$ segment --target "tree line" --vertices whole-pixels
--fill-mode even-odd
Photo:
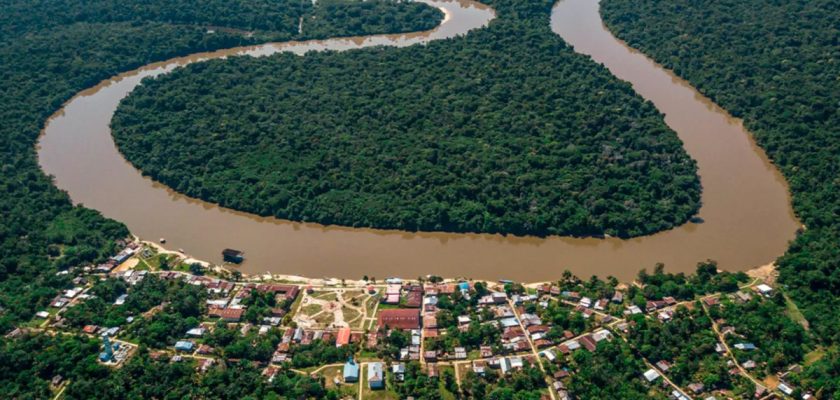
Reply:
[[[541,235],[609,235],[630,237],[648,234],[683,224],[699,209],[701,192],[696,167],[654,106],[639,97],[628,83],[618,81],[605,68],[574,52],[549,27],[550,2],[501,1],[494,3],[499,15],[488,27],[463,36],[404,48],[373,48],[342,52],[313,52],[304,57],[284,53],[262,58],[236,57],[191,65],[160,77],[146,80],[122,102],[112,122],[116,142],[127,159],[148,175],[185,194],[239,210],[298,221],[388,229]]]
[[[840,298],[840,182],[840,83],[838,77],[840,53],[840,8],[835,0],[791,1],[744,0],[696,1],[608,0],[602,3],[602,14],[607,25],[616,35],[689,81],[703,93],[744,122],[789,182],[795,212],[806,227],[777,262],[781,282],[809,322],[811,331],[828,348],[824,356],[804,373],[825,399],[840,394],[840,373],[837,347],[840,342],[840,314],[836,311]]]
[[[149,1],[3,0],[0,4],[0,160],[0,337],[48,306],[61,289],[71,287],[75,269],[100,262],[116,252],[119,240],[129,235],[125,226],[89,209],[72,205],[67,194],[57,189],[38,166],[34,144],[47,118],[74,94],[120,72],[181,55],[255,43],[262,40],[322,38],[326,36],[400,32],[431,28],[439,22],[443,14],[425,5],[382,0],[329,2],[330,7],[349,10],[345,19],[299,35],[297,14],[283,1],[251,0],[198,2],[185,0]],[[142,357],[130,364],[133,375],[114,376],[94,363],[100,344],[82,339],[36,337],[25,339],[0,339],[0,398],[49,398],[49,381],[56,373],[74,381],[65,393],[66,398],[144,398],[185,397],[189,392],[171,393],[175,386],[187,389],[194,376],[194,366],[171,366],[178,374],[155,376],[155,371],[170,372],[163,363],[153,363]],[[235,394],[228,398],[242,398],[249,394],[263,399],[265,393],[282,389],[291,396],[321,397],[324,388],[311,392],[263,383],[254,367],[213,375],[215,383]],[[124,315],[117,310],[91,319],[106,324],[121,322]],[[76,323],[106,307],[94,304],[86,310],[80,309]],[[320,16],[320,5],[303,4],[304,16]],[[212,386],[205,385],[197,393],[206,396]],[[242,35],[240,31],[255,31],[253,38]],[[208,26],[231,28],[208,32]],[[74,269],[74,273],[57,275],[57,271]],[[306,377],[306,385],[319,383]],[[281,379],[287,383],[298,378]]]

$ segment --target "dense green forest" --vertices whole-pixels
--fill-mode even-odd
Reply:
[[[284,53],[265,58],[239,57],[194,64],[158,78],[147,80],[122,102],[112,122],[116,141],[127,158],[145,173],[185,194],[236,209],[298,221],[407,230],[504,233],[636,236],[671,228],[688,220],[699,209],[700,187],[694,164],[653,105],[636,95],[629,84],[618,81],[605,69],[573,51],[549,28],[550,1],[521,4],[504,1],[494,4],[499,14],[489,27],[460,37],[404,48],[375,48],[344,52],[309,53],[306,58]]]
[[[840,247],[840,103],[840,6],[836,0],[769,1],[765,0],[721,0],[710,2],[687,0],[605,0],[602,13],[609,28],[632,46],[638,48],[681,76],[734,115],[742,118],[791,185],[795,210],[807,228],[777,262],[781,280],[810,323],[810,328],[826,346],[837,346],[840,342]],[[805,374],[827,389],[826,398],[840,390],[840,369],[831,367],[840,364],[836,349],[830,351]]]
[[[324,2],[325,6],[346,10],[347,18],[309,30],[305,22],[303,35],[297,34],[298,14],[314,21],[326,11],[303,1],[302,9],[293,11],[281,1],[242,0],[233,2],[225,1],[169,1],[51,0],[47,1],[1,0],[0,5],[0,143],[0,297],[0,331],[4,334],[45,306],[61,289],[69,286],[73,275],[55,275],[58,270],[83,266],[114,254],[116,240],[129,235],[123,224],[103,218],[95,211],[72,206],[67,195],[55,188],[37,165],[34,143],[47,117],[75,93],[115,74],[155,61],[195,52],[255,43],[266,39],[307,38],[427,29],[437,24],[442,16],[440,12],[422,4],[368,1],[363,4],[354,1]],[[58,368],[89,368],[97,379],[106,375],[106,370],[77,361],[95,358],[99,347],[77,342],[78,354],[62,348],[65,342],[51,343],[45,338],[25,342],[3,341],[0,356],[4,369],[0,376],[0,398],[45,398],[46,382]],[[251,38],[225,30],[208,33],[208,26],[224,26],[241,30],[265,29]],[[114,322],[123,315],[104,315],[101,322]],[[27,365],[43,369],[43,373],[32,374]],[[88,393],[77,398],[100,397]]]
[[[385,33],[410,32],[434,28],[443,17],[441,11],[425,5],[402,0],[384,1],[325,0],[316,2],[285,0],[129,0],[120,2],[100,0],[91,1],[79,0],[39,0],[33,1],[5,0],[0,3],[5,13],[0,18],[0,40],[10,39],[34,32],[81,23],[111,23],[128,22],[138,24],[154,22],[163,23],[173,26],[201,26],[209,28],[218,28],[222,31],[251,32],[255,34],[269,35],[272,40],[305,39]]]
[[[323,382],[291,371],[280,372],[271,383],[264,379],[259,368],[249,362],[233,363],[209,369],[206,373],[197,376],[195,361],[170,362],[169,356],[157,360],[153,359],[144,347],[121,368],[116,370],[97,364],[95,360],[101,345],[101,341],[79,336],[60,336],[34,335],[12,340],[0,339],[0,397],[7,399],[47,399],[53,397],[49,387],[50,380],[57,375],[72,382],[63,394],[66,399],[237,399],[300,399],[304,398],[333,399],[338,398],[336,393],[324,389]]]
[[[182,54],[252,43],[258,39],[224,32],[208,33],[205,27],[231,23],[234,28],[265,28],[267,38],[317,38],[331,36],[333,27],[340,34],[360,34],[425,29],[435,25],[443,15],[438,11],[422,4],[377,1],[361,4],[350,1],[324,3],[331,9],[345,7],[348,15],[343,24],[324,25],[311,34],[296,35],[297,19],[292,30],[281,21],[285,12],[266,12],[267,7],[282,10],[291,8],[280,3],[260,0],[235,2],[226,9],[236,13],[214,12],[214,7],[228,7],[227,2],[202,2],[201,8],[188,1],[132,2],[90,1],[82,5],[75,1],[55,1],[31,2],[5,0],[1,5],[4,11],[0,16],[0,89],[3,98],[0,104],[0,169],[0,208],[4,216],[0,229],[0,305],[4,310],[0,315],[0,331],[8,331],[16,319],[31,315],[55,294],[55,288],[65,286],[69,278],[53,276],[52,271],[95,261],[113,253],[114,240],[129,234],[123,225],[101,218],[95,211],[72,207],[66,195],[53,187],[37,166],[33,144],[46,118],[73,94],[121,71]],[[372,13],[388,20],[387,24],[367,23]],[[321,7],[311,8],[305,14],[311,18],[322,14]]]

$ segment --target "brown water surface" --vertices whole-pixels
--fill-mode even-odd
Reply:
[[[715,258],[724,269],[743,270],[771,262],[784,251],[799,225],[793,214],[785,182],[739,122],[693,89],[690,85],[615,39],[602,25],[596,0],[561,0],[553,9],[551,27],[577,50],[606,65],[618,78],[631,82],[636,91],[666,115],[666,123],[678,133],[691,157],[697,161],[703,187],[703,204],[699,216],[706,221],[631,240],[557,237],[541,238],[470,234],[424,233],[345,228],[257,217],[189,198],[143,176],[120,155],[114,144],[108,124],[118,104],[144,77],[162,74],[188,63],[241,54],[260,56],[287,50],[300,54],[310,50],[344,50],[377,45],[403,46],[456,36],[487,25],[495,13],[486,6],[467,0],[452,1],[430,0],[426,3],[445,9],[448,17],[438,29],[421,33],[274,44],[199,54],[150,65],[118,76],[79,94],[51,118],[39,143],[39,161],[44,170],[55,177],[56,186],[69,192],[73,201],[102,212],[106,216],[124,222],[133,233],[148,241],[166,237],[169,248],[182,248],[195,258],[221,262],[221,249],[231,247],[245,251],[247,259],[241,270],[247,273],[272,273],[323,277],[400,276],[410,278],[425,274],[528,281],[557,279],[565,268],[585,278],[593,274],[629,279],[640,269],[662,261],[670,271],[692,271],[697,262]]]

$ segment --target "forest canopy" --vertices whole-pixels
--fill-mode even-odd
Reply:
[[[549,27],[550,1],[528,4],[504,1],[493,4],[499,15],[488,27],[460,37],[404,48],[377,48],[340,52],[312,52],[303,57],[281,54],[264,58],[237,57],[194,64],[156,79],[147,80],[122,102],[111,124],[120,150],[138,169],[182,193],[235,209],[292,220],[389,229],[546,235],[609,235],[631,237],[671,228],[688,220],[700,207],[700,187],[695,165],[655,108],[603,68],[571,50]]]
[[[686,0],[607,0],[602,3],[602,14],[608,27],[619,37],[677,73],[734,115],[743,118],[746,126],[785,176],[791,187],[794,209],[806,228],[777,262],[780,279],[809,322],[810,328],[831,351],[807,372],[816,386],[825,387],[824,398],[831,398],[840,392],[840,369],[834,368],[840,361],[836,348],[840,340],[840,250],[840,86],[840,5],[834,0],[782,1],[752,0],[721,0],[709,2]]]

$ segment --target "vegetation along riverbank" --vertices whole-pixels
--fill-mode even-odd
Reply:
[[[0,91],[3,95],[0,107],[0,209],[4,218],[0,230],[0,331],[8,331],[23,317],[28,318],[37,308],[46,304],[58,289],[67,285],[70,278],[54,273],[71,266],[102,260],[114,252],[114,242],[128,233],[119,222],[105,219],[93,210],[72,206],[68,196],[55,188],[37,165],[34,144],[47,117],[74,94],[122,71],[181,55],[272,40],[380,33],[412,31],[434,27],[444,15],[437,10],[421,4],[383,1],[355,2],[319,2],[315,7],[309,2],[244,1],[228,2],[156,1],[95,1],[82,3],[68,1],[6,1],[0,16]],[[306,28],[298,35],[299,17],[311,19],[321,13],[320,7],[343,7],[350,16],[310,33]],[[236,28],[237,32],[209,29],[208,26]],[[237,33],[241,31],[254,32],[250,36]],[[382,19],[388,23],[366,23]]]
[[[262,58],[238,57],[195,64],[154,79],[148,79],[122,102],[111,124],[119,150],[144,173],[182,193],[234,209],[291,220],[350,226],[409,230],[546,235],[603,235],[633,237],[668,229],[686,222],[700,207],[700,187],[695,165],[654,107],[603,68],[573,51],[548,25],[552,1],[532,3],[501,1],[493,3],[498,15],[487,28],[463,36],[404,48],[374,48],[355,51],[311,53],[304,57],[284,53]]]
[[[824,398],[832,398],[840,389],[838,345],[840,341],[840,273],[840,156],[840,41],[840,8],[835,0],[772,2],[756,0],[703,2],[604,0],[601,11],[609,28],[619,37],[685,78],[720,105],[741,118],[790,183],[795,211],[807,228],[778,261],[779,281],[788,286],[791,296],[799,305],[820,340],[832,350],[809,370],[811,378],[827,388]]]

